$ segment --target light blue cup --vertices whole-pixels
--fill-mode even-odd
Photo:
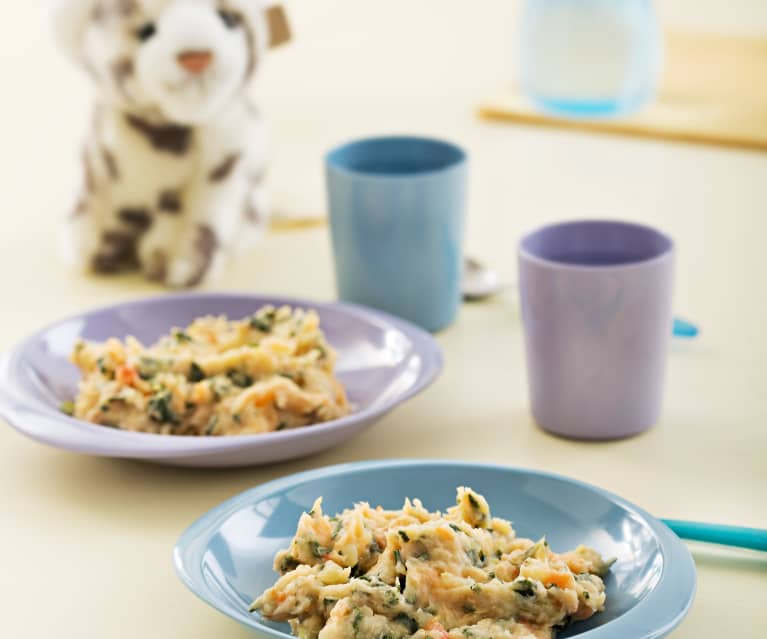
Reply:
[[[411,321],[431,332],[449,326],[455,319],[461,301],[462,249],[467,183],[467,156],[463,150],[449,142],[415,137],[381,137],[356,141],[331,150],[326,157],[326,176],[337,287],[341,299],[383,310]]]

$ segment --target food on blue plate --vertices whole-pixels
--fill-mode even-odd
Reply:
[[[263,433],[301,427],[342,417],[351,411],[343,386],[334,374],[336,355],[321,331],[319,316],[313,311],[267,306],[241,321],[230,321],[225,317],[201,317],[184,329],[174,329],[154,345],[147,347],[131,336],[124,341],[112,337],[103,343],[77,342],[71,359],[83,373],[75,401],[65,408],[75,417],[97,424],[133,431],[164,434],[213,436]]]
[[[331,518],[322,513],[320,497],[311,511],[300,516],[297,532],[288,549],[277,552],[274,565],[281,577],[254,602],[250,608],[271,621],[289,621],[294,635],[306,639],[483,639],[546,639],[571,622],[584,620],[604,609],[606,595],[603,579],[613,562],[585,546],[560,554],[553,552],[544,538],[538,541],[517,537],[510,522],[492,516],[486,499],[467,487],[457,488],[457,503],[443,514],[426,510],[419,500],[406,500],[402,510],[386,510],[360,503]]]

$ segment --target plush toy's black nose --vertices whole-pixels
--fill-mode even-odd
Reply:
[[[213,60],[213,56],[212,52],[205,50],[187,50],[180,53],[177,57],[178,63],[187,71],[194,74],[199,74],[205,71],[210,65]]]

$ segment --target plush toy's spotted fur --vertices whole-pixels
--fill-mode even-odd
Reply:
[[[286,38],[286,24],[278,7],[265,7],[261,0],[56,0],[53,13],[55,26],[64,45],[95,80],[101,92],[83,155],[83,193],[66,225],[65,252],[68,260],[82,268],[108,273],[139,267],[147,277],[174,286],[195,286],[216,270],[226,250],[240,240],[246,229],[257,229],[264,221],[266,205],[262,181],[266,159],[267,137],[262,119],[244,95],[244,89],[268,48]]]

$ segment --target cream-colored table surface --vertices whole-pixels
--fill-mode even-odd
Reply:
[[[462,24],[460,2],[439,4],[443,20],[430,41],[447,46],[467,29],[476,35],[475,65],[453,52],[445,69],[430,49],[417,58],[422,42],[407,25],[426,22],[426,3],[397,2],[377,16],[379,45],[387,42],[380,29],[404,29],[397,42],[416,62],[374,49],[363,72],[359,58],[332,74],[320,63],[308,70],[305,45],[274,59],[264,77],[262,102],[273,123],[276,143],[272,179],[277,207],[288,213],[322,213],[321,152],[334,141],[372,132],[413,131],[450,137],[465,145],[473,156],[467,246],[495,266],[511,284],[515,279],[514,242],[524,228],[553,219],[600,215],[638,219],[665,228],[679,241],[676,311],[703,326],[700,340],[674,343],[670,356],[666,407],[660,424],[642,436],[618,443],[580,444],[549,437],[534,426],[528,413],[520,323],[514,288],[492,302],[464,307],[457,324],[437,337],[447,355],[445,373],[432,388],[347,445],[313,458],[271,467],[215,471],[180,470],[132,462],[84,457],[45,448],[0,425],[0,638],[163,638],[248,637],[248,631],[198,602],[175,578],[171,565],[172,543],[188,523],[221,500],[272,477],[336,462],[383,457],[418,456],[493,461],[556,471],[611,489],[659,515],[767,527],[767,361],[765,277],[767,273],[767,155],[618,140],[481,123],[472,116],[473,96],[481,96],[492,82],[479,58],[502,51],[498,25]],[[86,84],[52,51],[34,3],[15,3],[13,20],[4,20],[0,42],[0,72],[3,78],[0,161],[0,351],[47,322],[85,308],[160,291],[134,278],[85,279],[66,272],[55,259],[55,218],[67,208],[77,175],[76,142],[86,118]],[[692,639],[725,636],[762,637],[766,629],[763,601],[767,600],[767,559],[754,553],[733,555],[695,546],[700,588],[690,616],[674,636]],[[270,236],[260,248],[231,266],[217,288],[333,298],[331,251],[324,229]],[[348,33],[311,3],[294,3],[298,30],[317,47],[317,56],[341,65],[365,37]],[[374,4],[328,1],[327,6],[345,9],[361,20]],[[500,2],[481,3],[487,18]],[[330,33],[325,40],[317,33],[319,23]],[[404,23],[395,13],[408,9]]]

